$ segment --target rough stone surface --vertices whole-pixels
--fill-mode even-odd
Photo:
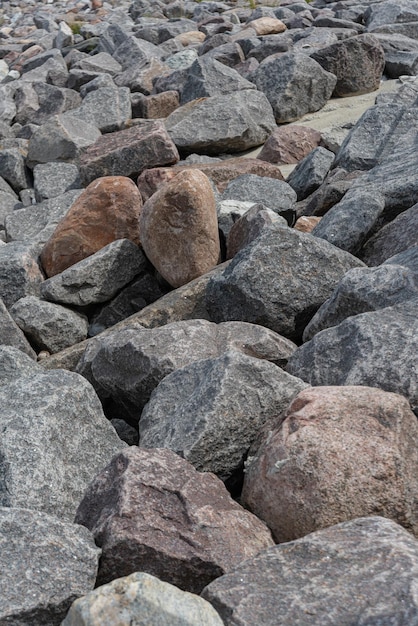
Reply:
[[[5,624],[13,624],[21,626],[58,626],[74,600],[92,590],[95,582],[100,551],[95,545],[92,535],[87,529],[75,524],[62,522],[53,516],[23,508],[10,508],[0,507],[0,546],[2,566],[0,572],[0,591],[2,599],[0,610],[0,623]]]
[[[149,573],[184,590],[199,593],[207,583],[236,566],[241,561],[272,545],[271,535],[263,523],[231,499],[222,482],[211,473],[199,473],[186,461],[169,450],[145,450],[137,448],[129,448],[115,458],[90,484],[78,509],[75,520],[90,529],[102,551],[98,576],[98,585],[137,571]]]
[[[418,205],[415,205],[402,213],[392,221],[381,229],[372,237],[366,242],[361,253],[361,257],[367,265],[373,266],[378,265],[391,257],[412,247],[418,245]]]
[[[69,163],[53,162],[36,165],[34,169],[34,186],[37,202],[41,202],[46,199],[52,198],[60,195],[71,189],[77,189],[81,187],[81,183],[77,166]]]
[[[211,602],[221,616],[226,626],[250,626],[254,624],[269,626],[277,622],[278,614],[282,622],[299,626],[313,626],[319,623],[324,626],[347,623],[380,624],[387,626],[403,626],[404,622],[416,625],[418,612],[414,586],[418,562],[418,543],[412,535],[393,521],[374,516],[346,522],[314,533],[290,543],[272,547],[210,584],[201,595]]]
[[[46,280],[42,283],[41,292],[43,298],[54,302],[79,306],[85,306],[90,304],[104,302],[112,298],[138,274],[143,271],[146,265],[146,260],[143,253],[138,246],[128,239],[118,239],[100,249],[99,251]]]
[[[196,595],[185,592],[146,573],[137,572],[128,576],[111,582],[91,592],[74,602],[61,626],[109,626],[139,623],[138,620],[148,626],[214,626],[223,626],[223,622],[213,607],[206,601]]]
[[[113,428],[105,418],[99,401],[90,384],[76,373],[60,370],[49,372],[23,375],[0,388],[2,438],[1,443],[1,469],[3,480],[0,486],[0,506],[17,507],[21,506],[41,511],[72,521],[75,511],[87,485],[101,468],[126,445],[117,436]]]
[[[404,395],[409,401],[414,411],[418,411],[418,369],[417,365],[418,345],[418,333],[416,313],[417,298],[376,311],[363,313],[347,319],[337,326],[329,328],[314,336],[312,340],[297,349],[289,360],[287,371],[313,385],[362,385],[374,387]]]
[[[2,387],[15,380],[20,377],[26,377],[35,376],[43,371],[42,367],[29,355],[25,354],[19,349],[15,347],[2,344],[0,347],[0,386]]]
[[[183,285],[212,269],[220,261],[220,248],[215,199],[209,179],[201,171],[190,169],[180,173],[152,196],[144,205],[140,218],[140,233],[142,246],[148,258],[168,283],[174,287]]]
[[[99,88],[86,94],[80,107],[71,111],[72,116],[95,126],[103,133],[108,133],[120,130],[127,126],[132,117],[131,103],[130,98],[130,90],[126,87],[116,88],[114,86]]]
[[[17,325],[8,311],[2,299],[0,297],[0,346],[11,346],[20,350],[35,360],[36,354],[21,330]]]
[[[40,286],[44,279],[43,275],[36,260],[36,253],[31,246],[18,242],[11,242],[0,247],[0,296],[8,309],[18,300],[27,295],[39,295]]]
[[[267,231],[238,253],[221,275],[211,279],[208,284],[206,296],[207,307],[213,320],[218,322],[235,319],[263,325],[293,340],[300,339],[305,326],[317,309],[331,294],[333,289],[345,273],[353,267],[363,265],[356,258],[310,235],[286,228],[280,228]]]
[[[293,401],[287,411],[283,422],[270,433],[246,468],[242,498],[243,503],[268,525],[278,543],[292,540],[337,523],[368,515],[380,515],[394,520],[416,535],[418,534],[418,484],[415,477],[418,467],[418,453],[414,442],[418,434],[417,419],[404,397],[369,387],[346,386],[342,387],[316,387],[304,390]]]
[[[240,250],[260,236],[264,230],[273,227],[285,227],[288,225],[285,219],[270,209],[261,204],[256,204],[249,209],[231,225],[227,238],[227,258],[232,259]]]
[[[255,89],[255,85],[241,76],[236,70],[225,65],[216,60],[199,56],[189,68],[186,81],[181,91],[181,104],[184,104],[197,98],[214,96],[231,93],[241,90]]]
[[[322,147],[317,147],[310,152],[296,167],[287,179],[287,183],[296,191],[298,201],[305,199],[319,187],[323,182],[334,160],[335,155],[330,151]]]
[[[290,125],[292,126],[281,126],[274,130],[263,146],[257,158],[271,163],[286,164],[297,163],[309,154],[312,150],[318,146],[321,140],[321,133],[314,129],[302,126]]]
[[[41,261],[46,274],[50,277],[55,275],[96,252],[113,241],[126,238],[138,245],[140,241],[139,228],[139,217],[142,206],[142,199],[134,183],[126,177],[117,176],[100,178],[91,183],[76,200],[59,224],[41,252]]]

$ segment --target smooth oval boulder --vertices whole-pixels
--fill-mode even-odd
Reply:
[[[96,252],[108,244],[116,240],[126,238],[139,245],[140,240],[139,231],[139,216],[142,206],[142,198],[136,186],[129,178],[120,176],[99,178],[90,184],[74,203],[64,218],[58,225],[52,236],[45,245],[41,253],[41,262],[48,277],[55,275]]]
[[[215,197],[208,177],[198,170],[191,169],[183,171],[161,188],[144,204],[139,221],[142,246],[149,260],[171,286],[179,287],[204,274],[216,266],[220,259],[220,247]]]
[[[304,390],[293,400],[281,425],[270,433],[247,468],[241,502],[269,525],[277,542],[291,541],[319,529],[354,518],[369,515],[380,515],[394,520],[418,536],[418,453],[416,442],[418,435],[418,422],[408,403],[402,396],[367,387],[358,386],[332,387],[316,387]]]

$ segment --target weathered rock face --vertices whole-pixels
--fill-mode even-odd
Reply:
[[[113,624],[124,624],[127,620],[134,624],[140,620],[148,626],[201,626],[223,626],[223,622],[213,607],[206,601],[196,595],[185,592],[146,573],[137,572],[102,586],[79,599],[73,603],[62,626],[103,626]]]
[[[42,264],[46,273],[49,277],[59,273],[85,258],[93,254],[108,244],[118,239],[126,238],[138,244],[140,240],[139,229],[139,217],[142,206],[142,199],[134,183],[128,178],[120,176],[99,178],[90,184],[72,206],[42,250],[41,257]]]
[[[391,257],[418,244],[418,205],[414,205],[409,209],[400,214],[400,215],[381,229],[372,237],[367,241],[361,253],[361,257],[368,265],[373,266],[377,265],[387,260]]]
[[[200,57],[193,62],[188,72],[186,81],[181,91],[181,105],[198,98],[213,96],[230,93],[245,89],[255,89],[254,84],[242,77],[236,70],[225,65],[214,59],[204,57]]]
[[[321,139],[321,135],[319,131],[307,127],[294,125],[296,126],[281,126],[274,130],[263,146],[257,158],[271,163],[286,164],[297,163],[310,153],[313,149],[319,145]]]
[[[250,208],[232,224],[227,236],[227,258],[232,259],[239,251],[258,237],[265,230],[269,228],[284,227],[288,225],[285,219],[262,204],[256,204]]]
[[[151,197],[144,205],[140,219],[141,244],[148,258],[164,278],[175,288],[183,285],[212,269],[220,261],[220,247],[215,199],[209,179],[201,171],[190,169],[180,173]]]
[[[93,537],[87,529],[75,524],[62,522],[53,516],[23,508],[10,508],[0,507],[0,546],[2,566],[0,572],[0,587],[2,599],[0,610],[0,621],[4,624],[15,624],[21,626],[41,626],[45,624],[52,626],[59,626],[72,602],[93,589],[97,573],[100,550],[95,546]]]
[[[29,245],[21,242],[11,242],[0,247],[0,295],[5,305],[8,309],[18,300],[27,295],[39,295],[40,286],[44,279],[44,277],[37,262],[36,250]]]
[[[302,381],[289,375],[272,363],[236,352],[230,351],[215,359],[201,360],[179,369],[165,377],[154,391],[142,413],[139,425],[141,448],[169,448],[190,462],[197,470],[213,472],[225,481],[242,469],[247,453],[261,428],[268,422],[277,424],[279,416],[293,398],[306,385]]]
[[[2,431],[0,468],[3,479],[0,485],[0,505],[12,507],[22,506],[55,515],[65,520],[71,520],[87,485],[97,472],[109,461],[112,456],[124,448],[126,444],[119,440],[113,428],[104,417],[100,403],[91,386],[80,375],[62,370],[56,370],[46,373],[30,372],[28,376],[24,374],[0,388],[0,399],[2,407],[1,424]],[[33,367],[38,367],[31,361]]]
[[[212,278],[208,285],[206,295],[207,307],[213,320],[218,322],[235,319],[263,325],[293,340],[300,338],[304,327],[317,309],[331,294],[333,289],[347,270],[363,264],[350,255],[310,235],[287,228],[280,228],[267,231],[238,253],[221,275]]]
[[[392,624],[396,626],[416,621],[418,610],[413,584],[418,568],[418,541],[393,521],[378,517],[368,517],[343,523],[314,533],[291,543],[272,547],[213,582],[204,590],[202,596],[211,602],[221,616],[226,626],[251,626],[255,624],[270,626],[277,624],[277,614],[283,623],[311,626],[320,623],[325,626],[357,622],[360,615],[364,624]]]
[[[272,545],[270,533],[263,523],[232,500],[221,481],[212,474],[198,472],[187,462],[169,450],[145,450],[131,448],[116,457],[95,479],[88,488],[76,514],[76,521],[90,529],[102,551],[97,584],[102,584],[137,571],[146,572],[188,591],[199,593],[208,582],[233,568],[241,561]]]
[[[418,535],[418,484],[416,477],[418,466],[418,454],[414,442],[418,434],[416,418],[404,397],[372,388],[347,386],[343,387],[317,387],[302,391],[290,406],[282,424],[271,433],[247,468],[242,498],[245,505],[268,524],[277,542],[290,541],[322,528],[358,517],[377,514],[394,520]]]
[[[17,325],[8,311],[2,299],[0,297],[0,346],[10,346],[19,349],[33,359],[36,359],[36,354],[27,340],[21,329]]]
[[[417,298],[376,311],[368,312],[350,317],[336,327],[329,328],[314,336],[312,340],[297,349],[289,360],[287,371],[313,385],[363,385],[376,387],[404,395],[409,401],[414,411],[418,411],[418,381],[417,377],[418,331],[416,314]]]

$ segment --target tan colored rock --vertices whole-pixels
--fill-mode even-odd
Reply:
[[[220,261],[220,247],[215,199],[209,179],[199,170],[191,169],[180,173],[151,197],[144,205],[140,218],[141,243],[146,254],[151,262],[170,285],[178,287],[187,283],[210,270]]]
[[[308,216],[302,216],[295,222],[294,228],[302,232],[310,233],[320,221],[322,217]]]
[[[378,515],[395,521],[417,536],[418,532],[418,422],[406,399],[399,395],[374,388],[358,386],[340,387],[312,387],[301,392],[291,404],[282,425],[272,432],[259,449],[246,472],[242,502],[270,526],[277,542],[287,542],[334,524],[363,516]]]
[[[201,43],[206,39],[206,35],[200,31],[190,31],[178,34],[174,39],[180,43],[185,47],[186,47],[192,44],[196,44]]]
[[[281,172],[278,166],[260,160],[256,158],[235,157],[218,162],[201,163],[189,165],[177,165],[169,168],[165,167],[155,168],[145,170],[139,177],[137,183],[144,202],[154,193],[158,190],[161,185],[170,180],[181,171],[196,169],[204,173],[215,185],[220,193],[224,191],[230,181],[244,174],[254,174],[260,176],[265,176],[279,180],[284,180]]]
[[[278,127],[268,138],[257,158],[271,163],[282,164],[288,164],[297,163],[301,160],[315,148],[319,146],[321,141],[321,136],[320,132],[312,128],[299,125],[287,125]]]
[[[248,27],[253,28],[258,36],[273,34],[283,33],[287,28],[285,24],[281,20],[274,18],[266,16],[253,20],[247,24]]]
[[[96,252],[113,241],[124,238],[129,239],[138,245],[140,241],[139,232],[139,216],[142,206],[142,199],[134,183],[129,178],[120,176],[99,178],[90,184],[78,198],[60,223],[44,247],[41,254],[41,261],[48,278],[55,275]]]
[[[171,113],[179,107],[179,95],[177,91],[172,90],[157,94],[146,96],[142,94],[135,94],[134,96],[138,100],[133,111],[136,117],[150,119],[159,119],[168,117]]]

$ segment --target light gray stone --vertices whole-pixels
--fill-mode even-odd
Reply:
[[[0,297],[0,346],[10,346],[19,349],[33,359],[36,359],[36,354],[27,340],[21,329],[17,325],[8,311],[2,299]]]
[[[34,186],[37,202],[41,202],[46,199],[52,198],[59,196],[72,189],[80,189],[82,186],[77,166],[71,163],[53,162],[42,164],[35,165],[33,172],[34,178]]]
[[[6,386],[8,384],[14,382],[17,378],[35,376],[43,372],[43,368],[31,357],[16,347],[5,345],[0,345],[0,387]]]
[[[127,126],[132,117],[130,97],[130,90],[126,87],[101,87],[86,94],[80,107],[71,111],[72,117],[96,127],[103,133],[115,132],[124,128]]]
[[[97,73],[101,74],[105,73],[113,77],[117,76],[122,70],[122,65],[109,54],[105,52],[101,52],[92,56],[83,57],[72,66],[72,69],[80,69],[89,72]]]
[[[29,173],[25,161],[26,151],[23,151],[18,148],[12,148],[3,148],[0,152],[0,174],[11,186],[16,193],[31,186]]]
[[[8,309],[18,300],[27,295],[39,295],[40,286],[44,279],[44,277],[37,262],[37,254],[33,247],[28,244],[18,242],[11,242],[0,247],[0,296]]]
[[[203,57],[199,57],[189,68],[186,81],[181,91],[181,96],[180,103],[184,104],[197,98],[215,96],[231,93],[241,90],[255,89],[255,85],[241,76],[237,71],[213,59]]]

